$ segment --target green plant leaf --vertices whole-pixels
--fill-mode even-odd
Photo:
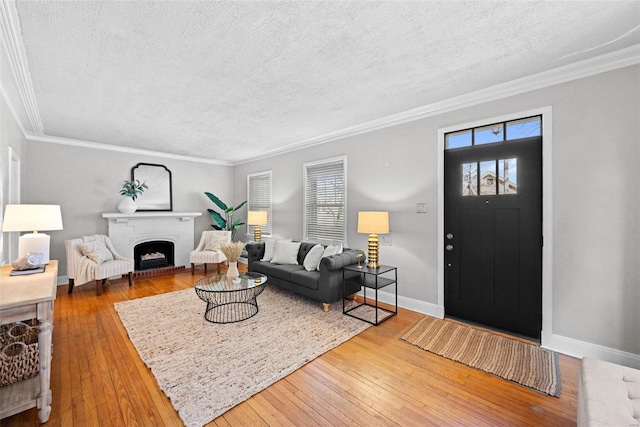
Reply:
[[[212,209],[208,209],[208,211],[211,217],[214,221],[220,228],[221,229],[226,229],[226,220],[217,212]]]
[[[205,195],[217,206],[222,210],[224,211],[228,208],[226,204],[223,202],[217,197],[211,193],[207,192],[205,192]]]
[[[243,202],[234,208],[233,211],[236,211],[243,207],[247,202],[248,201],[245,201]]]

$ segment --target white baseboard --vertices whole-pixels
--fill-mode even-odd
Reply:
[[[444,309],[435,304],[430,303],[401,296],[398,296],[398,305],[399,307],[441,319],[444,318]],[[395,295],[391,293],[382,291],[378,291],[378,300],[386,304],[395,305]],[[370,289],[367,292],[367,299],[375,297],[374,291]],[[358,295],[363,296],[362,290]]]
[[[640,355],[615,349],[608,347],[579,340],[551,333],[546,333],[542,331],[542,347],[578,358],[589,357],[598,359],[638,369],[640,369]]]
[[[68,276],[58,276],[57,279],[57,286],[66,285],[70,282],[69,281]]]

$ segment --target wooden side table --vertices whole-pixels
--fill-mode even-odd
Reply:
[[[0,324],[6,324],[24,320],[35,319],[39,320],[39,332],[38,336],[39,352],[39,374],[34,377],[2,387],[0,387],[0,419],[5,418],[36,406],[39,410],[39,417],[42,423],[47,422],[51,411],[52,396],[50,386],[50,375],[52,351],[53,308],[56,295],[56,286],[58,267],[58,262],[52,259],[46,267],[45,272],[20,276],[10,276],[11,265],[3,266],[0,271]]]

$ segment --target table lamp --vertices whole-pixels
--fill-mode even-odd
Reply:
[[[368,243],[368,261],[367,266],[370,268],[378,268],[380,267],[378,234],[389,234],[389,225],[388,212],[365,211],[365,212],[358,212],[358,233],[365,233],[369,234]]]
[[[260,227],[268,224],[268,211],[249,211],[248,213],[247,224],[251,226],[252,224],[254,227],[254,242],[261,242],[261,231]]]
[[[3,232],[34,231],[20,236],[18,254],[19,258],[25,257],[28,252],[41,252],[43,255],[42,264],[49,263],[50,236],[46,234],[37,232],[43,230],[63,230],[60,205],[12,204],[7,204],[5,210],[3,226],[2,228]]]

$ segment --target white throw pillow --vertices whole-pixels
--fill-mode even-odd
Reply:
[[[114,259],[112,253],[108,250],[106,246],[97,240],[93,240],[95,241],[88,242],[81,245],[80,248],[82,254],[98,264],[102,264],[104,262],[110,261]]]
[[[275,242],[273,257],[270,262],[276,264],[298,264],[297,257],[301,242],[279,241]]]
[[[308,271],[312,271],[316,269],[321,259],[324,252],[324,247],[319,244],[313,247],[307,254],[304,259],[303,264],[304,268]]]
[[[319,271],[320,264],[322,260],[322,258],[330,256],[341,253],[343,249],[341,244],[338,245],[328,245],[324,250],[322,256],[318,262],[316,268]]]
[[[282,239],[266,238],[268,239],[264,239],[265,247],[265,251],[263,257],[260,261],[270,262],[273,257],[275,245],[276,241],[281,241],[279,240],[291,242],[291,238],[286,239]]]

